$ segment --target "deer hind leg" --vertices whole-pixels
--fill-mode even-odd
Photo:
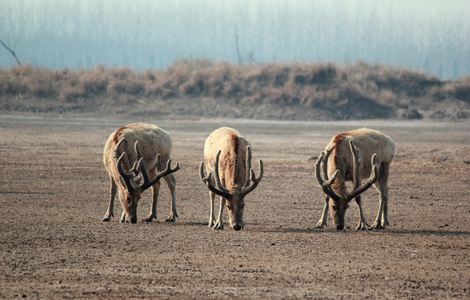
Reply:
[[[212,228],[213,227],[215,223],[214,212],[214,202],[215,194],[213,192],[209,192],[210,200],[210,214],[209,218],[208,227]]]
[[[113,216],[114,218],[114,212],[113,214],[114,206],[114,200],[116,195],[117,189],[116,183],[115,183],[114,179],[110,177],[110,201],[106,212],[102,220],[104,222],[106,222],[110,221]]]
[[[382,221],[381,225],[385,228],[385,227],[389,226],[388,213],[388,198],[389,200],[388,193],[388,186],[389,168],[389,164],[383,164],[383,172],[382,177],[383,177],[380,188],[383,195],[384,200],[385,198],[382,214]]]
[[[376,184],[376,188],[379,190],[380,196],[380,200],[379,209],[377,213],[377,216],[373,225],[372,226],[373,229],[384,229],[388,224],[388,188],[387,186],[389,170],[389,164],[382,163],[380,167],[379,173],[379,177]]]
[[[223,211],[225,203],[226,200],[222,197],[220,197],[220,202],[219,211],[216,223],[214,225],[212,228],[212,229],[217,230],[222,230],[224,226],[223,225]]]
[[[176,180],[172,173],[169,175],[165,176],[164,179],[166,182],[170,191],[171,195],[171,209],[169,214],[165,221],[166,222],[175,222],[177,217],[178,217],[176,206]]]
[[[327,221],[329,206],[328,207],[329,200],[329,196],[327,195],[325,195],[325,199],[323,209],[322,214],[319,220],[315,226],[314,225],[314,229],[322,229],[327,226]]]

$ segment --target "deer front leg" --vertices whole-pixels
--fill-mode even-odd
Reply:
[[[152,188],[153,196],[151,208],[149,215],[142,220],[143,221],[147,222],[151,222],[154,220],[152,219],[157,219],[157,208],[159,193],[160,185],[161,185],[159,181],[153,185]],[[150,175],[153,176],[155,175]]]
[[[369,226],[366,221],[362,207],[361,198],[361,196],[359,196],[355,198],[356,202],[358,205],[360,217],[360,221],[357,227],[356,226],[356,230],[365,230],[369,229]]]
[[[210,200],[210,214],[209,218],[208,227],[211,228],[213,227],[215,223],[214,212],[214,202],[215,194],[213,192],[209,192]]]
[[[126,221],[126,214],[123,210],[120,220],[120,223],[125,223]]]
[[[169,175],[164,177],[165,181],[166,181],[171,194],[171,210],[165,222],[175,222],[178,216],[176,208],[176,180],[172,173]]]
[[[325,199],[323,209],[322,214],[320,219],[314,227],[314,229],[322,229],[327,226],[328,209],[329,209],[328,203],[329,201],[329,196],[327,195],[325,195]]]
[[[212,229],[217,230],[223,230],[223,210],[225,203],[226,200],[222,197],[220,197],[220,203],[219,212],[216,223],[214,225],[212,228]]]
[[[114,205],[114,201],[117,189],[116,183],[114,181],[110,176],[110,201],[106,212],[102,220],[104,222],[109,222],[114,215],[113,213]]]

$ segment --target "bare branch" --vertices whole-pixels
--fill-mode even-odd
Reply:
[[[8,52],[12,53],[11,54],[15,59],[18,65],[21,65],[21,63],[17,56],[16,57],[16,53],[1,40],[0,39],[0,43]]]
[[[238,64],[242,64],[242,60],[240,52],[239,44],[238,31],[238,25],[236,25],[235,32],[235,44],[237,56],[238,62]]]

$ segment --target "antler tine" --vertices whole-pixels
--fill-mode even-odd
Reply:
[[[216,158],[214,168],[215,177],[216,183],[219,189],[224,192],[227,193],[228,193],[227,189],[223,186],[220,178],[219,171],[219,161],[221,153],[221,150],[219,150],[216,156]]]
[[[352,140],[349,141],[350,150],[352,155],[353,165],[353,181],[354,187],[355,189],[359,187],[360,185],[361,180],[360,175],[360,165],[361,161],[358,148]]]
[[[377,179],[378,177],[377,156],[377,155],[378,154],[374,153],[371,158],[371,174],[368,180],[365,184],[360,187],[354,189],[354,191],[346,196],[346,198],[348,201],[356,197],[367,190]]]
[[[204,173],[204,162],[201,162],[200,164],[199,173],[201,181],[205,184],[207,183],[208,179],[211,174],[208,174],[210,175],[206,177]]]
[[[163,177],[164,177],[175,172],[180,169],[179,163],[176,164],[175,168],[172,169],[171,167],[172,159],[169,159],[167,162],[166,169],[160,172],[150,181],[145,181],[144,179],[144,182],[139,188],[143,191],[151,186],[152,186]]]
[[[126,154],[124,151],[117,160],[116,163],[117,168],[119,173],[124,180],[128,190],[132,190],[133,188],[130,182],[130,177],[132,174],[125,171],[122,166],[122,161]]]
[[[139,141],[136,141],[134,145],[134,150],[137,156],[137,159],[140,159],[142,157],[139,147]]]
[[[121,138],[118,142],[115,147],[116,151],[117,151],[121,144],[127,140],[123,137],[124,138]]]
[[[244,187],[245,187],[249,186],[251,179],[254,175],[254,171],[252,170],[251,163],[252,156],[251,147],[248,145],[246,148],[246,174],[245,178]]]
[[[144,182],[144,183],[149,181],[149,175],[145,167],[142,163],[141,163],[143,159],[142,156],[139,160],[139,164],[140,163],[138,170],[139,169],[142,174],[142,175]],[[159,171],[160,163],[160,153],[157,153],[155,161],[152,168],[157,168],[157,171]],[[140,153],[137,153],[138,156],[140,156]],[[136,141],[136,145],[137,147],[137,143]]]
[[[332,198],[333,199],[338,200],[341,198],[336,194],[335,194],[331,188],[331,186],[336,179],[339,173],[339,170],[336,170],[335,172],[329,180],[327,177],[324,179],[321,174],[321,167],[323,167],[323,172],[326,177],[327,173],[327,165],[326,163],[329,155],[330,155],[333,148],[322,152],[316,162],[315,167],[315,171],[317,179],[322,188],[323,192]]]
[[[323,178],[327,181],[329,181],[328,176],[328,171],[327,164],[329,157],[332,152],[334,148],[333,146],[332,148],[326,149],[324,151],[325,154],[323,159],[322,162]]]
[[[115,157],[117,162],[117,158],[120,156],[119,152],[119,148],[123,143],[127,143],[127,141],[123,136],[117,143],[115,147]],[[127,154],[126,154],[124,158],[124,163],[127,169],[131,168],[130,167],[130,162],[128,157]],[[125,151],[122,152],[125,153]]]
[[[212,172],[210,172],[207,177],[206,180],[207,180],[205,183],[209,190],[214,193],[228,200],[234,199],[233,198],[233,197],[230,193],[226,192],[223,191],[217,188],[212,185]]]
[[[262,160],[259,160],[259,174],[257,178],[255,175],[255,173],[253,169],[251,169],[251,184],[242,190],[242,193],[244,196],[254,190],[260,182],[262,178],[264,173],[264,169],[263,162]]]
[[[204,169],[204,162],[201,162],[200,167],[200,178],[203,183],[207,186],[210,191],[229,200],[233,198],[232,195],[225,191],[221,190],[220,190],[212,185],[212,172],[209,173],[207,177],[205,176]]]
[[[143,163],[143,158],[141,157],[137,162],[135,169],[135,171],[134,171],[136,176],[138,175],[139,171],[142,173],[142,177],[144,180],[144,182],[146,182],[150,179],[149,178],[148,174]]]
[[[317,179],[321,186],[322,184],[323,186],[324,181],[320,171],[321,167],[323,164],[323,159],[325,155],[325,153],[326,152],[322,151],[319,156],[315,164],[315,174]]]

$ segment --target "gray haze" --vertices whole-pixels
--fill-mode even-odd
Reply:
[[[124,66],[137,69],[164,68],[179,59],[207,58],[213,60],[239,61],[236,49],[237,34],[241,63],[290,62],[325,62],[352,63],[360,60],[371,63],[378,63],[419,70],[444,78],[456,78],[470,75],[470,5],[467,0],[427,1],[423,0],[345,1],[337,0],[315,1],[265,0],[261,1],[239,0],[186,0],[166,1],[136,0],[0,0],[0,38],[15,50],[22,63],[57,68],[89,68],[99,64],[111,67]],[[14,66],[15,62],[9,53],[0,48],[0,67]]]

